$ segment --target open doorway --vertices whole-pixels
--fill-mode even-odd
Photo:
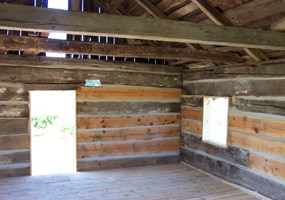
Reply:
[[[31,113],[30,111],[31,123],[31,161],[32,175],[37,175],[52,174],[76,172],[76,135],[75,131],[76,127],[76,91],[30,91],[30,105]]]

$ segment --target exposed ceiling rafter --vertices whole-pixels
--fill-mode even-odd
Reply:
[[[222,26],[234,26],[229,19],[228,19],[224,16],[214,7],[206,0],[192,0],[202,11],[205,14],[216,24]],[[251,57],[256,61],[269,60],[269,59],[264,53],[257,49],[244,48],[244,51]]]
[[[137,17],[102,15],[92,13],[76,12],[43,8],[38,8],[8,4],[0,4],[0,28],[3,29],[47,32],[62,32],[70,34],[97,36],[102,36],[119,37],[137,39],[153,40],[183,43],[195,43],[225,46],[233,46],[245,48],[254,48],[278,50],[285,50],[285,33],[281,32],[248,29],[244,28],[229,27],[225,26],[203,25],[189,22],[185,22],[156,19],[146,19]],[[15,9],[19,12],[14,12]]]

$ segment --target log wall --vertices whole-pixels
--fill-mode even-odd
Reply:
[[[79,129],[83,129],[99,125],[101,121],[105,120],[104,126],[110,126],[109,134],[109,140],[121,140],[114,146],[109,142],[100,143],[100,152],[95,151],[96,146],[89,139],[93,136],[81,132],[80,143],[89,145],[81,145],[82,148],[89,148],[78,155],[83,159],[95,155],[102,156],[104,151],[113,152],[108,156],[115,156],[119,148],[123,148],[135,154],[137,147],[149,157],[158,155],[159,159],[146,160],[142,153],[141,158],[133,157],[142,164],[148,164],[152,162],[168,162],[167,157],[177,161],[179,148],[177,143],[179,135],[177,135],[180,125],[180,114],[179,91],[171,88],[181,88],[182,80],[182,69],[178,67],[170,67],[163,65],[111,62],[91,60],[71,59],[47,58],[23,56],[1,55],[0,62],[0,177],[30,175],[30,142],[29,119],[29,90],[75,90],[85,83],[85,79],[100,79],[103,84],[111,87],[143,87],[150,88],[154,90],[134,89],[126,90],[118,96],[109,94],[110,90],[102,91],[99,96],[89,96],[88,88],[83,88],[79,93],[78,111]],[[126,130],[126,135],[122,135],[123,126],[135,126],[134,132],[130,129]],[[118,125],[119,130],[112,130],[112,123]],[[105,130],[101,129],[96,137],[100,138]],[[79,170],[86,169],[83,165],[79,164]],[[129,98],[138,100],[120,99],[122,97]],[[120,110],[114,116],[114,109]],[[155,120],[154,124],[150,125],[150,120]],[[127,143],[123,138],[131,139]],[[131,155],[125,163],[130,162]],[[99,102],[92,98],[100,98]],[[140,143],[135,141],[146,140]],[[104,102],[109,98],[109,103]],[[131,149],[130,145],[136,146]],[[165,128],[164,125],[170,129]]]
[[[146,165],[177,162],[179,161],[180,117],[180,102],[181,94],[180,89],[172,89],[141,87],[112,87],[94,88],[82,87],[77,94],[77,144],[78,170],[80,171],[100,169]]]
[[[247,66],[231,68],[222,68],[209,70],[185,69],[183,87],[185,91],[182,101],[181,127],[182,131],[181,156],[182,161],[186,162],[219,177],[236,184],[258,192],[273,199],[285,199],[285,128],[284,103],[285,64],[275,64],[256,67]],[[222,148],[202,142],[203,98],[205,96],[230,96],[230,101],[228,139],[228,148]]]

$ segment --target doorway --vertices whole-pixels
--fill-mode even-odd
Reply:
[[[30,94],[31,139],[31,163],[32,175],[43,175],[50,174],[69,173],[76,172],[76,95],[76,91],[31,91]]]

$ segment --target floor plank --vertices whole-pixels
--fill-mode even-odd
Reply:
[[[153,200],[172,199],[177,199],[181,200],[190,199],[200,200],[205,199],[234,199],[238,200],[247,199],[258,199],[250,194],[229,185],[219,180],[193,168],[180,164],[170,164],[166,165],[162,165],[142,167],[108,170],[104,170],[92,172],[81,172],[70,174],[24,177],[4,178],[0,179],[0,200],[49,200],[58,199],[81,200],[108,199],[106,200],[129,199],[149,199]]]

